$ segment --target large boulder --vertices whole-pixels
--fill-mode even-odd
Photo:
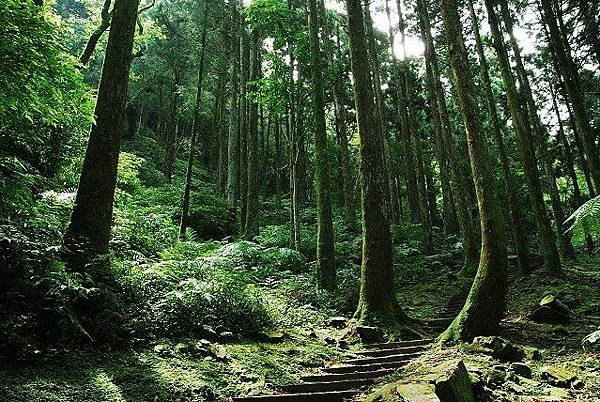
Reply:
[[[553,295],[549,294],[542,299],[529,316],[531,320],[538,323],[557,324],[568,324],[570,321],[570,310]]]
[[[577,379],[577,375],[569,370],[565,368],[550,366],[544,366],[540,371],[540,375],[541,379],[556,387],[569,388]]]
[[[474,402],[474,396],[470,379],[469,374],[462,360],[458,360],[450,363],[442,369],[442,373],[435,381],[435,393],[441,402]]]
[[[583,349],[587,352],[596,352],[596,353],[600,352],[600,329],[588,335],[583,339],[582,344]]]
[[[475,338],[472,344],[475,349],[490,355],[498,360],[507,362],[512,361],[518,361],[522,360],[524,356],[524,352],[522,348],[511,343],[503,338],[495,336],[481,336]]]

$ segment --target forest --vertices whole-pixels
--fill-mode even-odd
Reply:
[[[143,401],[320,402],[353,401],[467,402],[476,401],[600,401],[600,2],[585,0],[0,0],[0,401]]]

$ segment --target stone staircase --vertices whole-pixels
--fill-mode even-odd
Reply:
[[[341,402],[349,400],[366,390],[380,378],[392,373],[423,353],[433,344],[433,339],[420,339],[404,341],[364,345],[366,349],[355,353],[355,357],[345,360],[342,364],[330,367],[323,368],[319,374],[300,377],[303,383],[278,386],[278,394],[253,396],[231,397],[226,401],[233,402],[251,402],[255,401],[274,402]],[[438,317],[425,322],[425,329],[433,333],[438,333],[445,329],[458,313],[465,302],[466,295],[462,293],[451,298]]]

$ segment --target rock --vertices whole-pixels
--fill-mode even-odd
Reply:
[[[504,382],[506,378],[506,372],[495,369],[492,369],[487,372],[486,373],[484,377],[484,382],[488,385],[500,384]]]
[[[582,346],[585,352],[600,352],[600,330],[597,331],[593,332],[585,337],[582,342]]]
[[[528,359],[536,361],[541,360],[542,356],[541,352],[539,349],[528,347],[530,348],[526,348],[525,353]]]
[[[264,342],[273,343],[279,343],[284,341],[285,339],[285,333],[277,329],[273,330],[270,330],[257,333],[257,337],[260,341]]]
[[[232,332],[228,331],[223,331],[219,334],[219,338],[224,341],[233,341],[234,339],[234,335]]]
[[[218,360],[226,360],[227,358],[227,352],[226,348],[222,345],[215,344],[210,347],[209,350],[212,356]]]
[[[474,402],[474,396],[468,372],[462,360],[457,360],[444,367],[442,375],[435,380],[435,393],[441,402]]]
[[[323,339],[325,343],[329,345],[333,345],[336,344],[336,339],[332,337],[328,336]]]
[[[525,393],[525,387],[522,386],[516,383],[511,381],[507,381],[505,384],[505,388],[507,388],[511,393],[522,394],[524,391]]]
[[[362,342],[374,342],[380,340],[383,336],[383,331],[377,327],[369,326],[364,326],[360,325],[356,327],[356,331],[361,339]]]
[[[532,372],[531,368],[526,364],[521,362],[512,362],[510,366],[510,370],[517,375],[527,378],[531,378]]]
[[[501,361],[519,361],[523,359],[524,353],[522,348],[514,345],[501,337],[494,336],[482,337],[476,337],[473,341],[473,346],[484,353],[489,354],[493,357]]]
[[[154,352],[162,356],[168,356],[172,354],[172,351],[171,351],[169,346],[165,344],[159,344],[153,347]]]
[[[540,377],[551,385],[558,387],[565,388],[569,388],[573,382],[577,380],[577,375],[564,368],[555,367],[551,366],[544,366],[540,371]]]
[[[345,317],[339,316],[337,317],[333,317],[329,319],[329,325],[335,328],[342,328],[346,327],[347,323],[347,319]]]
[[[441,402],[440,398],[435,394],[435,388],[433,384],[423,383],[411,383],[407,384],[401,384],[397,386],[395,390],[395,394],[400,397],[400,400],[406,402]]]
[[[556,299],[554,295],[550,294],[542,299],[539,304],[529,316],[531,320],[538,323],[559,324],[568,324],[570,321],[570,312],[565,305]]]
[[[173,349],[174,353],[179,354],[184,354],[189,353],[192,348],[193,347],[189,344],[185,343],[177,343],[174,347]]]

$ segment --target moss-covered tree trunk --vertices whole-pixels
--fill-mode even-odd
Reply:
[[[259,135],[258,137],[259,125],[259,120],[258,101],[255,95],[258,91],[258,87],[257,83],[260,77],[261,71],[261,58],[260,53],[262,45],[258,32],[253,32],[250,47],[250,69],[249,84],[251,84],[247,92],[252,92],[247,103],[249,104],[248,111],[248,128],[246,140],[247,150],[247,162],[246,201],[247,203],[245,215],[244,230],[244,237],[249,240],[253,239],[259,232],[259,202],[260,186],[258,149]]]
[[[95,121],[91,129],[71,218],[64,237],[65,257],[71,269],[83,271],[87,262],[93,257],[108,253],[121,138],[123,127],[130,65],[132,58],[133,41],[139,0],[116,0],[114,7],[111,30],[109,34],[95,109]]]
[[[200,124],[199,120],[200,114],[199,115],[202,92],[202,87],[204,76],[205,54],[208,25],[208,1],[204,0],[205,4],[203,10],[203,25],[200,43],[201,47],[198,64],[197,83],[195,99],[192,115],[192,121],[190,145],[182,202],[182,212],[179,230],[179,239],[184,241],[189,219],[189,209],[193,171],[194,155],[198,129]]]
[[[360,0],[346,0],[354,93],[360,142],[360,173],[362,216],[362,251],[361,284],[358,309],[356,315],[361,321],[368,321],[383,317],[406,318],[402,312],[395,297],[389,217],[385,210],[386,188],[386,171],[383,164],[384,149],[380,139],[380,128],[374,123],[379,122],[373,94],[365,35],[363,13]]]
[[[248,164],[247,153],[248,149],[249,113],[248,83],[250,72],[250,46],[247,29],[247,25],[242,16],[241,34],[241,63],[240,108],[239,149],[239,177],[238,190],[240,202],[240,216],[239,225],[241,234],[245,232],[246,214],[248,203],[247,197],[248,193],[247,184],[248,186]]]
[[[442,130],[438,110],[437,100],[435,95],[435,91],[430,60],[426,60],[426,79],[427,97],[431,113],[431,117],[433,121],[434,129],[435,158],[440,172],[440,181],[442,192],[442,221],[445,233],[458,233],[458,223],[454,206],[454,199],[450,183],[450,177],[448,163],[444,147],[442,135]]]
[[[437,110],[441,127],[443,147],[449,164],[450,180],[453,195],[456,214],[463,241],[463,250],[465,267],[467,268],[475,265],[479,259],[479,250],[476,230],[473,226],[469,211],[470,202],[468,193],[460,166],[454,148],[450,120],[446,104],[446,100],[442,84],[435,47],[431,32],[431,26],[427,6],[425,0],[418,0],[417,5],[420,28],[425,44],[425,56],[429,61],[431,72],[431,79],[437,103]]]
[[[231,24],[231,56],[230,79],[229,118],[227,153],[227,202],[229,213],[228,229],[232,231],[236,227],[237,204],[239,192],[239,131],[240,109],[239,66],[240,68],[240,0],[233,0],[231,4],[232,23]]]
[[[315,126],[315,181],[317,200],[317,261],[318,279],[320,287],[329,290],[334,290],[336,286],[336,275],[334,249],[334,238],[329,176],[326,122],[325,117],[325,109],[322,68],[322,60],[319,39],[319,26],[317,6],[317,0],[308,0],[308,16],[312,86],[312,103]]]
[[[227,125],[225,123],[226,118],[227,88],[228,81],[227,74],[230,63],[231,45],[231,22],[229,19],[223,26],[221,34],[221,45],[223,53],[223,58],[220,63],[220,67],[218,83],[217,105],[216,110],[216,118],[218,134],[217,144],[218,148],[217,169],[217,187],[218,193],[222,196],[226,196],[227,168],[227,159],[228,133],[226,129]]]
[[[457,0],[439,0],[445,34],[449,49],[449,55],[452,74],[466,131],[469,155],[478,204],[482,237],[480,261],[474,281],[463,309],[439,339],[445,341],[460,340],[470,340],[479,335],[488,335],[496,332],[503,312],[506,283],[506,269],[507,261],[504,229],[497,197],[495,180],[490,167],[490,156],[487,149],[486,140],[481,127],[481,116],[477,105],[475,85],[461,29]]]
[[[472,26],[476,41],[476,46],[481,68],[481,73],[483,84],[484,96],[486,99],[487,110],[491,121],[491,129],[499,156],[504,187],[508,202],[512,232],[515,250],[517,257],[518,268],[523,275],[529,274],[530,270],[527,259],[528,252],[527,241],[524,228],[522,222],[522,218],[517,196],[515,181],[511,171],[507,153],[502,135],[502,131],[494,94],[492,88],[487,59],[485,55],[483,44],[479,29],[479,22],[473,6],[473,1],[469,0],[468,3]]]
[[[375,38],[370,9],[370,2],[366,0],[363,3],[365,23],[365,29],[367,37],[367,48],[372,74],[373,91],[379,122],[381,140],[384,147],[384,164],[386,171],[387,183],[386,194],[387,192],[386,202],[391,222],[397,223],[399,219],[398,213],[397,202],[398,195],[397,195],[393,180],[393,166],[385,118],[385,98],[381,86],[381,74],[379,57],[377,51],[377,43]]]
[[[494,45],[497,54],[502,77],[506,90],[507,102],[513,122],[520,158],[524,168],[525,177],[528,187],[528,192],[538,232],[538,237],[540,241],[541,251],[544,257],[544,267],[549,273],[561,275],[562,271],[556,238],[546,211],[537,165],[532,135],[526,123],[527,115],[523,113],[522,103],[517,90],[508,57],[494,4],[491,0],[486,0],[485,2]]]
[[[586,158],[594,185],[596,191],[600,191],[600,153],[597,145],[595,141],[596,137],[591,127],[580,81],[579,72],[573,60],[569,43],[566,37],[566,32],[560,29],[557,20],[558,17],[553,8],[551,0],[540,0],[543,19],[548,28],[549,34],[550,44],[557,59],[559,71],[563,79],[566,91],[572,107],[576,127],[582,139]]]
[[[556,96],[552,83],[548,83],[551,95],[552,107],[557,119],[558,125],[558,137],[562,146],[563,163],[564,167],[567,172],[573,187],[573,199],[574,203],[572,207],[576,208],[584,203],[584,199],[582,195],[578,180],[578,176],[575,169],[574,161],[571,146],[566,136],[561,115],[557,105]],[[594,243],[587,226],[587,222],[584,222],[584,235],[588,253],[593,253],[594,247]]]
[[[546,180],[551,200],[552,210],[554,216],[557,232],[556,234],[560,251],[562,256],[569,259],[573,259],[575,255],[569,236],[563,232],[563,223],[565,219],[556,182],[556,177],[553,170],[551,158],[548,151],[546,141],[548,134],[538,115],[537,106],[533,98],[533,93],[530,84],[528,75],[524,65],[516,38],[514,35],[513,22],[513,18],[506,0],[500,0],[502,18],[509,36],[510,43],[516,64],[517,76],[521,92],[523,111],[528,115],[529,125],[540,155],[546,176]]]

